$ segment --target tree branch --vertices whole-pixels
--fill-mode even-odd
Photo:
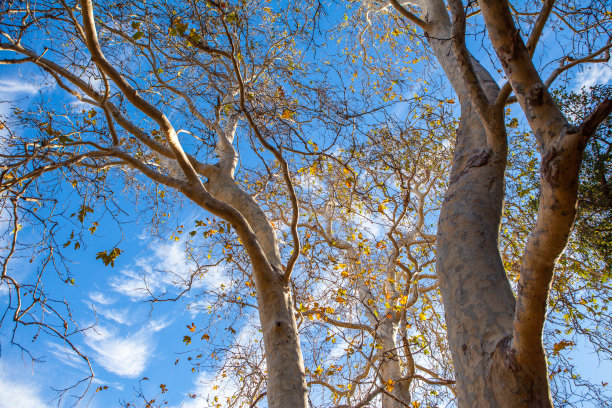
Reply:
[[[580,126],[584,138],[588,140],[595,132],[600,123],[609,118],[609,116],[612,112],[612,99],[606,99],[598,105],[596,109],[584,120]]]
[[[471,101],[489,135],[491,128],[491,105],[485,93],[475,72],[471,61],[471,57],[466,47],[465,40],[465,28],[466,24],[465,13],[461,0],[449,0],[449,3],[453,19],[452,32],[452,45],[456,56],[458,68],[459,68],[469,93]]]
[[[176,132],[170,122],[164,114],[143,98],[139,96],[137,92],[113,66],[106,59],[101,49],[98,39],[93,10],[93,5],[91,0],[81,0],[81,5],[83,12],[83,23],[87,46],[95,63],[121,90],[135,107],[157,122],[160,127],[163,131],[177,161],[188,180],[204,189],[204,187],[193,166],[185,153],[178,139]]]
[[[261,144],[274,155],[279,162],[283,174],[283,178],[287,188],[292,208],[291,232],[293,241],[293,250],[285,268],[283,279],[288,282],[295,264],[299,256],[301,246],[297,227],[299,219],[299,208],[293,183],[290,176],[287,162],[279,150],[266,141],[246,105],[246,91],[245,86],[236,56],[237,50],[231,35],[224,20],[223,23],[227,37],[231,45],[232,49],[231,59],[235,75],[239,85],[240,95],[240,106],[241,110],[246,117],[250,127]]]
[[[397,11],[411,22],[422,29],[426,33],[428,30],[428,23],[427,23],[409,11],[403,6],[399,2],[398,0],[390,0],[390,3],[396,11]]]

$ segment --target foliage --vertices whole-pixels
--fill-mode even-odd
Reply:
[[[266,302],[286,295],[290,327],[295,322],[295,343],[302,346],[303,374],[313,406],[334,407],[377,405],[425,407],[457,404],[457,388],[445,318],[445,306],[435,269],[438,219],[448,188],[468,170],[480,167],[459,142],[467,127],[455,104],[456,98],[433,58],[432,41],[446,41],[423,32],[416,5],[364,0],[340,5],[298,0],[277,4],[264,0],[227,2],[205,1],[96,4],[88,26],[86,2],[50,1],[3,3],[0,31],[4,65],[30,65],[43,75],[37,97],[10,100],[10,111],[0,118],[0,225],[2,229],[2,287],[9,295],[1,328],[12,333],[11,343],[29,354],[22,332],[34,341],[42,333],[78,355],[89,368],[88,377],[74,386],[75,401],[110,389],[105,384],[90,390],[94,369],[80,346],[84,332],[95,329],[74,318],[70,303],[46,282],[59,281],[68,291],[80,280],[71,259],[81,253],[117,270],[131,254],[120,232],[125,223],[143,222],[150,235],[175,244],[185,251],[185,265],[177,270],[161,265],[138,273],[139,290],[152,305],[184,300],[193,316],[174,337],[182,349],[175,363],[185,362],[194,373],[208,373],[208,394],[188,396],[207,406],[253,407],[271,401],[272,354]],[[610,168],[612,120],[609,116],[588,143],[583,159],[576,226],[556,267],[548,302],[544,339],[554,400],[561,405],[605,401],[605,388],[580,377],[569,353],[587,341],[602,359],[610,359],[609,283],[612,251]],[[540,146],[521,118],[515,119],[503,99],[501,129],[508,142],[505,207],[500,232],[500,250],[505,270],[517,297],[525,248],[534,228],[540,202]],[[548,33],[593,63],[610,48],[610,43],[598,49],[610,16],[597,14],[595,1],[578,8],[560,2]],[[555,95],[566,116],[577,124],[612,94],[610,85],[577,93],[558,91]],[[165,406],[173,391],[167,381],[151,386],[143,377],[126,406]],[[527,2],[512,14],[523,33],[535,27],[539,2]],[[474,37],[490,50],[477,4],[470,1],[466,8]],[[572,56],[564,56],[550,77],[550,83],[577,64]],[[35,266],[35,276],[19,275],[19,261]],[[498,60],[493,60],[491,72],[502,70]],[[490,197],[470,197],[475,203]]]

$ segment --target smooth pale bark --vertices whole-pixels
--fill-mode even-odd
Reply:
[[[258,306],[266,353],[266,361],[268,374],[267,391],[268,407],[308,407],[308,392],[302,354],[293,307],[290,285],[284,278],[275,232],[261,208],[250,195],[238,187],[231,177],[221,175],[209,178],[207,186],[212,195],[221,200],[232,204],[246,219],[253,229],[259,240],[262,249],[269,261],[267,266],[253,265],[253,274],[257,295]]]
[[[459,406],[464,407],[476,407],[523,406],[514,397],[500,402],[496,397],[498,389],[516,390],[517,385],[503,359],[497,357],[511,334],[515,302],[503,265],[498,247],[498,238],[504,198],[504,175],[506,164],[507,147],[503,139],[492,145],[487,142],[489,137],[471,101],[469,91],[452,46],[452,25],[444,3],[438,0],[429,0],[422,3],[428,41],[458,96],[461,104],[461,118],[458,130],[450,182],[442,207],[438,226],[437,245],[437,272],[444,303],[448,337],[455,367]],[[486,96],[493,101],[499,90],[498,86],[478,62],[472,59],[474,71]]]
[[[546,358],[542,342],[542,332],[546,315],[546,305],[556,261],[566,246],[576,211],[578,185],[582,155],[588,140],[598,125],[612,110],[612,100],[606,100],[579,126],[573,126],[566,119],[548,91],[532,61],[533,43],[538,38],[530,37],[529,50],[514,23],[507,1],[503,0],[479,1],[492,44],[537,141],[541,155],[540,172],[540,199],[536,222],[527,242],[521,266],[510,356],[512,364],[518,369],[516,375],[520,382],[529,385],[524,397],[530,399],[530,407],[552,407],[548,383]],[[550,1],[545,4],[540,17],[548,15],[552,6]]]
[[[415,367],[408,342],[403,347],[405,360],[402,361],[398,334],[403,315],[405,317],[406,310],[397,311],[391,307],[384,309],[376,310],[376,300],[362,277],[367,275],[360,258],[359,250],[348,241],[334,234],[332,229],[333,215],[328,211],[332,203],[317,212],[324,218],[325,229],[314,227],[315,231],[322,234],[328,244],[341,250],[345,251],[345,260],[349,267],[350,275],[356,277],[359,302],[362,306],[369,325],[358,323],[343,322],[329,318],[325,319],[328,323],[340,327],[364,330],[371,333],[380,347],[377,351],[376,358],[370,363],[378,367],[377,377],[381,384],[379,390],[382,394],[382,408],[401,408],[410,406],[411,402],[410,387],[415,371]],[[397,266],[398,252],[394,251],[390,256],[386,268],[386,292],[398,295],[396,288],[390,281],[397,282],[396,270]],[[410,293],[409,300],[406,305],[407,309],[415,303],[418,297],[418,293]],[[423,214],[416,228],[422,228]],[[370,369],[369,365],[362,377],[365,378]],[[371,400],[372,393],[366,400]],[[351,393],[350,389],[345,395]]]
[[[513,295],[498,251],[498,236],[503,206],[504,182],[507,148],[503,114],[504,103],[509,93],[508,86],[501,92],[490,76],[468,52],[463,39],[465,26],[462,1],[449,0],[454,25],[450,20],[445,4],[440,0],[425,0],[421,2],[423,21],[403,9],[393,0],[392,4],[400,13],[423,29],[432,48],[461,102],[461,118],[458,130],[450,183],[442,208],[438,228],[437,253],[437,273],[444,301],[449,342],[454,361],[460,407],[552,407],[548,382],[546,358],[542,344],[542,332],[546,310],[546,302],[556,260],[566,245],[575,213],[576,197],[581,158],[586,142],[598,124],[612,109],[612,101],[606,101],[580,127],[571,126],[553,101],[531,61],[533,50],[552,7],[550,0],[545,4],[527,48],[514,24],[507,2],[503,0],[483,0],[479,2],[493,45],[538,142],[541,155],[541,196],[536,225],[529,238],[523,259],[517,301]]]
[[[412,361],[409,362],[410,367],[408,367],[411,372],[405,373],[402,367],[402,362],[399,354],[400,346],[397,341],[398,337],[399,319],[394,316],[392,319],[384,319],[377,328],[377,337],[382,347],[380,352],[382,359],[379,373],[385,383],[391,385],[390,390],[387,394],[383,394],[382,401],[382,408],[403,408],[410,405],[411,401],[410,390],[411,376],[414,375],[414,366]]]
[[[506,163],[506,145],[495,148],[488,146],[486,131],[469,98],[469,93],[462,76],[450,41],[452,28],[447,12],[441,1],[431,1],[425,9],[425,17],[431,28],[428,32],[429,42],[461,102],[461,118],[457,134],[450,184],[443,203],[438,226],[437,255],[437,272],[444,302],[448,336],[455,367],[459,405],[466,407],[498,407],[492,389],[505,386],[499,375],[492,375],[492,357],[500,344],[511,332],[515,301],[501,259],[498,247],[498,237],[504,197],[504,175]],[[481,66],[473,62],[478,77],[491,97],[499,91],[497,85]]]
[[[96,29],[92,0],[81,0],[84,36],[93,61],[101,72],[105,73],[123,93],[134,107],[155,121],[162,131],[176,161],[185,176],[185,181],[179,181],[179,190],[201,207],[232,224],[251,260],[266,354],[268,376],[267,389],[268,406],[273,408],[308,407],[307,387],[305,379],[305,372],[291,295],[290,285],[284,274],[278,248],[276,234],[259,205],[248,194],[238,187],[233,177],[237,154],[232,145],[235,129],[235,123],[225,131],[218,126],[214,129],[217,133],[219,165],[208,169],[208,183],[204,186],[191,159],[184,151],[169,119],[159,110],[142,97],[129,83],[106,59],[99,44]]]

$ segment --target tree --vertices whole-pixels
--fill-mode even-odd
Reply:
[[[585,149],[581,174],[581,181],[578,193],[578,209],[576,224],[577,239],[599,256],[602,262],[601,272],[605,273],[612,264],[612,241],[610,220],[612,205],[612,198],[610,190],[610,170],[609,165],[612,152],[611,148],[612,138],[611,131],[612,127],[611,118],[607,117],[593,135],[592,139]],[[553,94],[558,101],[565,115],[576,120],[586,120],[585,113],[589,112],[598,104],[611,97],[612,93],[612,86],[599,86],[589,89],[582,89],[580,93],[558,92]]]
[[[583,150],[597,126],[612,111],[612,100],[603,101],[578,127],[573,127],[562,114],[548,92],[548,87],[558,74],[582,62],[595,61],[610,48],[607,36],[597,36],[604,26],[590,21],[598,18],[594,4],[588,4],[567,22],[564,18],[565,6],[548,0],[538,12],[526,46],[515,23],[525,24],[521,17],[527,13],[513,12],[506,1],[483,1],[465,6],[459,1],[449,1],[451,16],[442,1],[424,1],[415,6],[391,0],[391,4],[406,20],[420,27],[459,98],[461,105],[461,119],[458,130],[449,188],[440,215],[437,244],[437,272],[445,306],[448,335],[456,372],[460,406],[551,406],[545,354],[542,345],[542,333],[546,310],[546,301],[555,263],[566,244],[574,217],[580,164]],[[537,221],[530,235],[523,257],[516,300],[513,295],[499,254],[498,237],[504,197],[504,175],[507,159],[507,138],[504,120],[505,108],[511,92],[515,95],[537,140],[541,160],[540,198]],[[561,65],[546,83],[541,79],[532,61],[536,46],[553,10],[568,26],[582,18],[588,19],[586,32],[593,36],[587,50],[583,56],[561,58]],[[491,76],[466,48],[466,15],[482,15],[494,50],[509,81],[500,90]]]
[[[599,384],[591,384],[578,374],[575,362],[563,356],[579,344],[586,345],[601,360],[609,360],[607,335],[608,307],[610,299],[607,293],[608,269],[605,256],[606,229],[589,229],[589,224],[597,222],[607,209],[605,199],[595,206],[583,205],[584,192],[599,190],[601,183],[593,181],[601,179],[593,165],[606,163],[605,155],[600,154],[609,139],[606,135],[607,121],[601,125],[586,149],[580,176],[577,217],[566,247],[556,264],[547,304],[548,308],[543,337],[549,368],[552,396],[555,405],[573,404],[578,401],[591,399],[594,405],[605,404],[606,397],[600,394]],[[515,120],[508,120],[510,152],[508,163],[506,197],[500,244],[503,260],[514,290],[520,274],[521,255],[525,247],[529,232],[535,223],[538,204],[538,173],[535,141],[531,137],[531,132],[527,131]],[[593,93],[585,90],[578,93],[554,91],[554,95],[568,117],[579,117],[590,111],[592,106],[600,102],[598,87]],[[583,230],[590,231],[592,239],[584,239]],[[581,100],[580,106],[572,101]]]
[[[162,2],[147,6],[118,2],[110,11],[84,0],[79,3],[6,4],[1,27],[0,50],[20,54],[3,64],[32,64],[43,69],[57,85],[94,110],[59,112],[49,103],[37,111],[13,111],[12,120],[3,123],[8,154],[3,155],[2,192],[11,223],[2,279],[14,297],[9,306],[16,324],[34,324],[67,341],[81,329],[67,331],[69,312],[54,311],[60,322],[48,325],[33,308],[50,305],[37,285],[23,285],[12,275],[8,261],[27,244],[17,239],[22,214],[50,229],[39,245],[56,250],[51,214],[53,186],[63,185],[61,172],[82,191],[83,204],[73,213],[81,225],[93,208],[88,203],[106,199],[118,176],[137,191],[164,185],[233,227],[248,257],[235,256],[241,267],[243,291],[253,282],[264,340],[267,375],[262,367],[260,350],[249,355],[246,348],[231,348],[233,361],[243,361],[254,373],[239,404],[256,405],[266,395],[270,406],[307,406],[307,379],[351,399],[353,393],[333,390],[322,367],[305,372],[296,316],[320,316],[325,324],[360,331],[352,338],[375,339],[368,355],[361,356],[358,369],[367,375],[345,376],[360,389],[362,406],[381,394],[384,405],[410,402],[416,376],[409,346],[398,354],[398,333],[408,334],[405,317],[412,302],[428,293],[418,281],[434,277],[422,271],[431,263],[429,247],[435,241],[437,286],[441,289],[445,318],[431,327],[437,332],[446,325],[455,372],[458,406],[551,406],[547,361],[542,342],[547,303],[556,261],[568,242],[574,217],[582,155],[597,126],[610,115],[612,101],[606,97],[573,127],[548,91],[553,81],[580,64],[609,60],[610,17],[598,1],[580,3],[579,7],[551,0],[529,3],[518,11],[504,0],[472,2],[434,0],[363,2],[345,20],[356,35],[332,32],[357,49],[345,66],[370,73],[361,92],[382,98],[381,111],[388,110],[397,85],[405,86],[410,67],[403,59],[396,67],[386,53],[366,43],[368,29],[374,39],[390,38],[389,47],[400,54],[398,36],[419,52],[418,63],[433,53],[459,100],[461,109],[447,191],[440,210],[435,240],[425,229],[424,203],[412,203],[418,221],[410,226],[406,214],[412,195],[421,198],[438,189],[444,163],[430,174],[393,155],[406,129],[391,131],[383,125],[347,150],[348,157],[334,159],[328,148],[334,145],[304,134],[342,136],[346,124],[359,129],[356,119],[366,112],[358,98],[346,97],[353,85],[334,92],[311,84],[333,71],[339,76],[329,89],[350,78],[330,62],[322,75],[310,68],[316,63],[303,53],[316,45],[320,5],[299,2],[275,11],[263,3],[190,2],[177,8]],[[507,106],[519,101],[541,156],[537,217],[532,228],[522,227],[521,237],[530,230],[524,250],[517,245],[511,259],[500,255],[500,224],[503,218],[508,152]],[[323,310],[305,292],[299,303],[292,297],[292,272],[297,265],[312,274],[336,264],[341,257],[346,260],[346,284],[333,294],[339,307]],[[362,237],[353,239],[354,221],[347,213],[362,205],[368,217],[385,210],[386,199],[393,203],[392,222],[376,259],[360,258],[367,244]],[[327,165],[348,175],[332,173],[324,178],[329,193],[317,198],[295,189],[296,177],[291,170],[314,157],[308,168]],[[535,66],[548,62],[535,49],[545,31],[562,44],[573,44],[572,54],[552,57],[560,64],[544,82]],[[261,159],[263,178],[248,164],[238,170],[238,138]],[[490,38],[480,37],[486,51],[497,56],[486,70],[481,53],[470,55],[470,37],[486,30]],[[381,179],[386,175],[407,181],[397,194],[390,194]],[[110,266],[122,252],[116,246],[97,255]],[[270,182],[278,201],[254,201]],[[361,149],[382,162],[393,161],[393,171],[360,156]],[[365,313],[367,325],[341,319],[352,314]],[[449,386],[453,380],[433,369],[425,372]],[[492,74],[503,71],[508,80],[500,89]],[[376,315],[399,309],[402,313],[381,321]],[[320,265],[315,262],[324,250],[335,254]],[[273,223],[281,220],[289,226],[285,237]],[[310,222],[300,224],[300,209],[310,213]],[[185,279],[187,290],[198,275],[198,269]],[[422,234],[423,241],[407,239],[402,233]],[[39,216],[39,202],[49,206],[44,218]],[[366,176],[362,187],[352,165]],[[231,233],[223,250],[236,247]],[[561,281],[552,289],[560,293],[568,289]],[[374,114],[359,125],[366,127],[378,118]],[[218,158],[213,165],[201,161],[212,154]],[[200,134],[181,132],[180,128],[197,129]],[[370,180],[377,191],[368,197]],[[519,280],[513,293],[513,271]],[[313,262],[298,259],[309,253]],[[371,269],[385,271],[368,277]],[[525,45],[521,32],[530,32]],[[401,373],[400,357],[408,371]],[[305,241],[316,235],[322,242]],[[234,251],[223,255],[232,262]],[[268,390],[260,392],[265,378]],[[440,306],[430,306],[436,316]],[[426,83],[417,91],[428,92]]]
[[[1,50],[18,54],[19,58],[3,60],[5,64],[32,63],[49,75],[60,88],[92,108],[81,113],[45,111],[31,113],[14,110],[15,120],[6,127],[14,127],[18,121],[33,130],[7,134],[4,142],[8,151],[2,158],[2,191],[4,203],[11,203],[14,227],[1,278],[14,298],[9,305],[16,325],[36,324],[69,342],[70,333],[66,319],[58,326],[46,324],[34,312],[34,307],[51,308],[40,287],[22,285],[11,273],[7,263],[19,248],[17,237],[19,212],[36,212],[26,204],[47,199],[41,189],[53,172],[73,172],[82,177],[70,177],[77,186],[90,176],[94,183],[122,176],[122,172],[133,172],[178,193],[208,212],[232,225],[251,263],[251,276],[256,289],[267,362],[267,399],[270,407],[307,406],[307,389],[290,288],[291,274],[300,250],[296,226],[299,215],[292,179],[282,150],[287,141],[275,143],[264,129],[273,126],[273,121],[292,121],[294,100],[284,96],[283,87],[275,80],[284,72],[284,86],[297,85],[290,77],[301,63],[293,45],[313,29],[309,16],[317,11],[301,3],[304,20],[292,12],[290,21],[283,15],[264,7],[258,21],[249,16],[251,6],[212,2],[193,2],[178,10],[162,2],[142,8],[136,4],[119,2],[109,9],[85,0],[76,4],[45,2],[34,5],[4,3]],[[276,161],[288,192],[293,211],[292,222],[293,248],[285,263],[281,260],[276,233],[259,205],[239,184],[235,177],[238,158],[235,142],[238,122],[244,120],[248,125],[254,142],[270,155],[265,160]],[[182,142],[177,124],[194,124],[205,136]],[[97,255],[107,264],[112,264],[122,251],[117,247]],[[43,44],[36,44],[37,29],[53,32]],[[214,152],[218,160],[213,164],[204,163],[197,158]],[[84,203],[78,216],[81,223],[92,208]],[[103,112],[105,123],[93,118]],[[29,293],[31,302],[27,307],[22,304]],[[177,109],[184,107],[188,113],[182,117]]]
[[[337,406],[363,406],[378,400],[383,407],[400,407],[442,400],[455,392],[438,308],[439,300],[433,269],[435,240],[433,222],[447,174],[449,148],[454,122],[444,117],[445,102],[436,108],[413,100],[415,117],[395,125],[390,117],[369,132],[365,141],[330,156],[321,156],[309,167],[303,169],[306,178],[300,185],[309,192],[299,198],[305,219],[300,225],[305,232],[301,270],[308,271],[308,279],[298,289],[299,316],[315,330],[321,325],[327,332],[320,348],[331,347],[330,353],[336,357],[338,344],[345,344],[346,351],[331,362],[323,360],[310,373],[311,394],[317,395],[320,387],[321,399],[331,401]],[[277,212],[282,219],[282,208]]]

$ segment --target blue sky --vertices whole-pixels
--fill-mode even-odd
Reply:
[[[191,294],[178,301],[151,305],[144,290],[142,277],[146,275],[153,293],[176,289],[175,279],[188,274],[192,265],[185,250],[185,237],[175,241],[168,236],[158,237],[152,236],[143,216],[138,223],[123,224],[120,232],[107,218],[92,218],[85,222],[98,219],[101,226],[83,249],[71,252],[74,286],[57,279],[48,282],[48,291],[67,300],[74,310],[74,318],[81,326],[96,325],[93,329],[76,336],[76,342],[90,358],[96,376],[91,388],[102,386],[110,387],[84,400],[91,407],[116,406],[120,400],[130,401],[140,383],[148,395],[167,398],[170,406],[196,407],[204,404],[201,400],[189,398],[189,394],[223,393],[224,389],[212,390],[210,385],[201,385],[201,380],[211,380],[216,374],[214,370],[191,371],[192,366],[183,354],[199,344],[186,345],[183,338],[191,333],[186,326],[194,323],[198,326],[210,317],[196,307],[206,307],[206,299],[197,299]],[[20,330],[17,336],[43,363],[33,365],[16,347],[10,345],[11,332],[7,323],[0,332],[1,355],[0,362],[0,408],[19,407],[49,407],[57,405],[56,394],[50,387],[68,386],[87,375],[84,364],[62,344],[43,336],[32,343],[32,331]],[[43,77],[26,66],[9,67],[0,65],[0,100],[22,99],[23,104],[32,103],[42,93],[49,93],[72,104],[62,91],[43,83]],[[571,86],[575,90],[598,83],[612,83],[612,64],[598,64],[577,73]],[[582,365],[595,378],[606,380],[611,368],[610,364],[600,366],[587,350],[579,348],[572,353],[578,365]],[[217,290],[222,286],[231,286],[221,266],[210,270],[198,284],[200,289]],[[189,204],[177,208],[170,222],[190,226],[206,216]],[[259,333],[252,328],[257,319],[255,315],[245,315],[239,322],[237,340],[246,342],[258,339]],[[117,243],[124,253],[118,257],[113,268],[95,259],[97,253]],[[37,266],[19,258],[11,265],[24,280],[35,275]],[[39,232],[26,225],[19,235],[28,240],[36,240]],[[9,114],[8,105],[0,102],[0,114]],[[237,385],[230,379],[225,379],[226,391]],[[0,288],[0,299],[5,303],[6,289]],[[168,392],[161,395],[160,384],[166,384]],[[227,328],[222,323],[217,328],[221,334]],[[67,237],[70,229],[65,227],[60,233]],[[73,400],[66,398],[66,405]]]

